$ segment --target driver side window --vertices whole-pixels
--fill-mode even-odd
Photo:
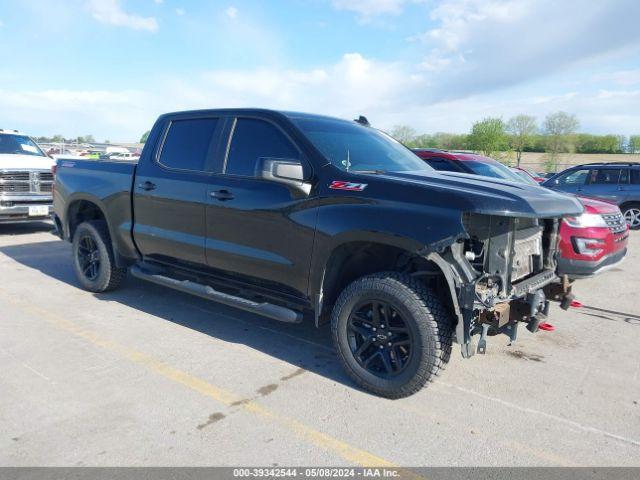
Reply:
[[[293,160],[300,160],[300,154],[298,150],[284,134],[274,125],[263,120],[248,118],[238,118],[235,125],[225,168],[225,174],[255,177],[261,165],[260,160],[266,158]]]
[[[585,169],[581,169],[579,170],[575,170],[564,175],[558,178],[558,183],[562,185],[584,185],[588,177],[589,170]]]

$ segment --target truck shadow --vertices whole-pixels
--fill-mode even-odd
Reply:
[[[354,388],[358,388],[344,373],[331,343],[329,326],[325,325],[317,329],[312,322],[306,320],[300,324],[286,324],[148,283],[129,276],[119,290],[103,294],[94,294],[95,298],[102,301],[117,302],[140,311],[230,343],[242,344],[290,364],[298,368],[297,372],[309,371]],[[80,289],[70,262],[71,251],[68,243],[55,240],[43,242],[0,247],[0,252],[27,267],[37,270],[50,277]]]
[[[5,223],[7,224],[0,223],[0,236],[9,235],[7,236],[32,234],[41,232],[45,232],[53,230],[53,223],[49,221],[35,221],[37,222],[14,223]]]

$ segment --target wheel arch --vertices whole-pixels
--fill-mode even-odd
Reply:
[[[65,237],[71,242],[77,226],[84,221],[95,220],[104,220],[107,224],[111,236],[111,233],[104,207],[100,205],[100,201],[94,198],[89,197],[79,196],[70,201],[66,209],[65,220]]]
[[[120,254],[114,239],[114,233],[108,217],[106,214],[106,208],[99,199],[89,196],[80,195],[74,197],[68,204],[65,215],[64,230],[64,236],[70,243],[79,224],[88,221],[104,221],[110,238],[110,242],[116,266],[121,267],[127,266],[130,262],[123,258]]]
[[[443,302],[456,319],[459,311],[451,276],[442,271],[446,263],[434,261],[433,255],[425,255],[420,249],[417,243],[401,237],[383,238],[351,237],[335,245],[325,256],[320,264],[316,267],[320,272],[311,282],[312,293],[315,297],[315,321],[316,327],[327,322],[334,304],[341,291],[354,280],[366,275],[383,271],[404,272],[421,278],[437,291]]]

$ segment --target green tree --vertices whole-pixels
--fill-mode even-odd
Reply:
[[[522,114],[511,118],[507,123],[506,128],[507,132],[511,134],[510,142],[512,147],[516,153],[516,158],[517,166],[520,166],[521,156],[523,150],[532,143],[533,137],[537,131],[536,119],[532,116]]]
[[[412,127],[405,125],[397,125],[392,128],[390,135],[397,140],[405,145],[410,146],[414,143],[416,139],[417,133]]]
[[[633,154],[634,153],[640,153],[640,135],[632,135],[629,137],[628,146],[628,152]]]
[[[549,154],[544,166],[549,170],[557,171],[558,155],[564,152],[571,152],[575,147],[575,140],[574,135],[579,125],[577,118],[573,115],[561,111],[546,115],[544,125],[544,130],[546,137],[546,146],[545,151]]]
[[[95,139],[94,139],[93,135],[87,135],[83,136],[80,136],[76,138],[77,143],[95,143]]]
[[[146,143],[147,140],[149,136],[150,132],[151,131],[146,131],[142,136],[140,139],[140,143]]]
[[[622,151],[620,146],[621,142],[619,136],[613,135],[595,135],[582,133],[575,136],[575,151],[579,153],[618,153]]]
[[[481,121],[474,123],[470,134],[468,138],[469,146],[474,150],[479,151],[485,155],[490,156],[496,152],[507,149],[507,136],[505,130],[505,126],[501,118],[486,118]]]

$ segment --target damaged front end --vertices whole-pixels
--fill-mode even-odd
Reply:
[[[523,322],[531,332],[536,332],[539,326],[547,317],[549,309],[549,300],[563,300],[563,307],[570,297],[569,287],[559,279],[556,273],[556,255],[558,240],[559,218],[514,217],[471,213],[464,213],[462,221],[467,237],[460,238],[444,251],[427,255],[445,272],[452,294],[455,313],[458,318],[456,330],[456,341],[461,344],[463,357],[469,357],[476,353],[486,353],[486,336],[502,333],[508,335],[512,343],[516,340],[518,325]],[[478,334],[477,344],[472,340]]]

